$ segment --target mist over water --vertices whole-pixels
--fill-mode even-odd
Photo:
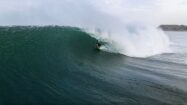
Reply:
[[[139,18],[133,18],[137,12],[131,10],[132,14],[128,14],[131,12],[127,8],[123,1],[119,0],[115,2],[106,0],[102,1],[95,0],[90,2],[86,1],[79,7],[80,6],[78,2],[72,3],[72,1],[68,1],[67,3],[71,4],[71,3],[75,5],[74,7],[79,9],[75,9],[66,16],[73,16],[69,19],[72,19],[72,21],[68,23],[67,24],[67,25],[79,27],[83,29],[87,32],[91,34],[95,34],[93,36],[99,40],[106,42],[108,43],[103,46],[101,48],[102,50],[111,52],[118,53],[133,57],[147,57],[152,56],[157,54],[161,54],[169,51],[169,46],[170,42],[168,37],[159,29],[157,28],[158,26],[154,24],[148,24],[145,20],[146,16],[145,19]],[[69,10],[68,6],[67,8],[63,9],[61,10],[65,10],[70,11]]]

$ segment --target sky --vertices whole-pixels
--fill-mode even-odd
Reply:
[[[0,0],[0,25],[70,25],[74,26],[83,25],[99,25],[107,24],[118,25],[118,23],[141,23],[158,25],[163,24],[182,24],[187,25],[187,0]]]

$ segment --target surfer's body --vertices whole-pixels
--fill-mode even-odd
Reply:
[[[99,52],[100,50],[101,44],[98,42],[96,44],[96,48]]]

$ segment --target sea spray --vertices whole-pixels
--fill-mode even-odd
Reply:
[[[170,51],[170,41],[167,35],[165,35],[163,31],[159,29],[152,26],[146,26],[148,25],[140,26],[130,26],[129,28],[128,24],[123,30],[120,29],[119,31],[113,30],[108,31],[100,29],[93,29],[91,30],[87,29],[86,31],[92,36],[99,40],[99,41],[104,42],[103,47],[102,45],[101,50],[107,51],[109,52],[118,53],[133,57],[147,57],[159,54],[165,53]]]

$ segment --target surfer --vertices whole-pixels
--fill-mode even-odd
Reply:
[[[97,42],[96,45],[96,49],[99,50],[100,50],[101,44],[102,43]]]

